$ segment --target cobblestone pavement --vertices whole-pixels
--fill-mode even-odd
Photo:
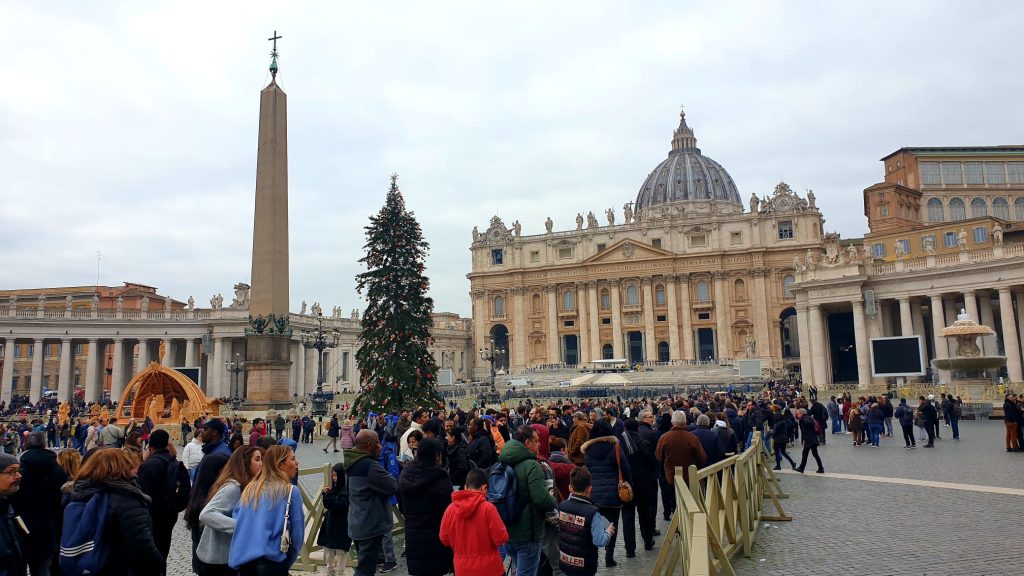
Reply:
[[[1024,574],[1019,554],[1007,545],[1020,530],[1020,512],[1024,496],[855,480],[790,473],[782,475],[783,488],[790,497],[782,502],[786,512],[795,518],[791,523],[763,523],[749,559],[738,554],[732,558],[737,574],[784,575],[811,573],[855,573],[862,576],[907,574],[914,576]],[[1002,421],[963,422],[960,442],[954,442],[948,428],[943,427],[935,449],[904,450],[901,437],[883,438],[881,448],[853,447],[849,435],[830,435],[821,455],[827,472],[1024,489],[1024,453],[1005,453]],[[612,568],[601,567],[597,573],[610,576],[650,574],[658,549],[646,553],[641,548],[636,559],[626,559],[620,536],[616,556],[619,566]],[[167,574],[190,575],[190,536],[179,521]],[[320,444],[300,445],[299,458],[303,468],[341,461],[338,454],[323,454]],[[303,479],[311,490],[320,482],[317,476]],[[658,528],[664,532],[668,524],[658,514]],[[406,574],[402,559],[397,574]],[[396,548],[400,551],[404,543],[396,537]]]

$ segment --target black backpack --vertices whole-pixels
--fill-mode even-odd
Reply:
[[[183,463],[179,461],[168,462],[168,464],[165,475],[164,484],[164,498],[163,507],[164,511],[172,514],[176,514],[186,509],[188,504],[191,486],[189,474]]]

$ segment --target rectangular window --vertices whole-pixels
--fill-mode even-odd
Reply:
[[[667,316],[665,315],[659,315],[656,317],[656,321],[659,322],[666,322],[667,320]]]
[[[492,265],[503,265],[503,250],[499,248],[500,249],[491,249],[491,257]]]
[[[84,347],[83,344],[75,344],[74,347],[74,356],[82,356]]]
[[[596,246],[598,254],[599,253],[604,251],[606,247],[606,244],[602,243],[600,243]]]
[[[661,247],[662,249],[662,241],[660,238],[656,238],[651,240],[651,243],[652,247],[660,249]]]
[[[730,232],[730,244],[736,245],[742,243],[742,232]]]
[[[31,359],[34,355],[34,344],[30,344],[26,346],[27,352],[27,357]]]
[[[792,221],[780,221],[778,224],[778,239],[781,240],[793,239],[794,236],[793,223]]]
[[[1024,183],[1024,162],[1009,162],[1006,164],[1007,172],[1007,181],[1011,184],[1019,184]]]
[[[558,253],[558,257],[561,259],[568,259],[573,257],[573,251],[571,247],[565,248],[559,248]]]
[[[20,358],[24,357],[24,346],[22,345],[13,345],[14,347],[14,352],[15,358]]]
[[[540,252],[535,250],[530,252],[530,262],[532,263],[536,263],[540,261]]]
[[[988,229],[985,227],[975,227],[973,230],[973,239],[974,243],[979,244],[988,242]]]
[[[609,318],[602,318],[601,320],[601,324],[604,325],[610,325],[611,323],[611,319]]]
[[[688,238],[690,238],[690,243],[691,247],[699,248],[707,246],[707,235],[693,235]]]
[[[1001,162],[986,162],[984,166],[985,176],[986,183],[992,185],[1000,185],[1006,183],[1005,170],[1005,164]]]
[[[941,162],[943,185],[958,185],[963,183],[961,172],[961,162]]]
[[[563,326],[566,327],[572,327],[575,325],[574,320],[566,320],[563,322]]]
[[[708,312],[699,312],[698,315],[698,320],[710,320],[710,313]]]
[[[940,171],[938,162],[921,162],[919,165],[921,180],[922,185],[940,185],[941,183]]]
[[[943,244],[945,248],[953,248],[957,246],[957,236],[956,232],[945,232],[943,236]]]
[[[963,165],[963,175],[965,184],[978,185],[984,184],[984,180],[982,172],[982,162],[965,162]]]
[[[885,256],[885,245],[882,243],[876,243],[872,245],[872,253],[874,257],[880,258]]]

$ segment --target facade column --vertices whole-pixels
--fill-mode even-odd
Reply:
[[[513,287],[512,291],[514,306],[514,314],[512,340],[510,353],[511,357],[509,364],[509,370],[511,374],[514,371],[518,373],[526,369],[528,364],[526,355],[527,343],[527,332],[526,325],[527,311],[525,301],[525,288],[521,287]]]
[[[959,313],[955,300],[943,298],[944,318],[944,323],[943,328],[947,325],[952,325],[955,321]],[[956,349],[957,345],[955,339],[944,338],[947,351],[945,358],[956,356]],[[976,320],[976,315],[971,319]]]
[[[649,276],[641,279],[644,303],[643,309],[644,331],[645,355],[645,360],[649,361],[657,361],[657,344],[655,335],[654,318],[654,303],[652,285],[652,280]]]
[[[941,331],[945,328],[944,309],[944,302],[941,294],[932,294],[930,297],[930,312],[932,325],[934,358],[937,359],[944,359],[949,357],[949,351],[947,339],[941,336]],[[945,370],[939,370],[937,377],[941,382],[935,382],[936,385],[947,380],[950,371]]]
[[[212,389],[210,395],[215,398],[227,396],[224,392],[225,388],[223,384],[226,373],[225,368],[225,338],[215,337],[214,342],[214,352],[212,360],[212,364],[209,369],[208,380],[208,387]]]
[[[1024,347],[1024,290],[1015,287],[1013,291],[1014,293],[1017,306],[1017,311],[1018,333],[1021,337],[1020,339],[1022,347]]]
[[[808,317],[809,315],[809,310],[807,306],[797,306],[797,321],[798,343],[800,355],[801,377],[804,382],[809,384],[815,382],[812,358],[814,357],[810,338]]]
[[[5,339],[3,369],[0,384],[0,400],[9,404],[12,398],[13,392],[13,374],[16,343],[16,339],[12,337]]]
[[[135,368],[131,375],[133,376],[148,366],[151,360],[150,356],[149,339],[138,339],[138,350]]]
[[[486,299],[486,292],[482,290],[478,290],[470,293],[473,299],[473,304],[472,308],[473,314],[473,346],[472,350],[474,354],[479,354],[479,351],[484,349],[486,344],[486,320],[489,316],[489,310]],[[490,374],[483,371],[479,373],[474,372],[476,377],[485,377]]]
[[[58,401],[64,402],[71,400],[74,391],[73,374],[73,369],[74,359],[72,347],[72,342],[70,338],[65,338],[61,340],[61,351],[58,378]]]
[[[575,301],[578,311],[578,316],[579,340],[578,345],[579,363],[584,364],[589,364],[591,360],[591,352],[590,340],[595,337],[589,330],[589,315],[596,314],[596,310],[589,310],[586,284],[582,283],[577,283],[575,289]]]
[[[687,360],[695,360],[695,351],[693,343],[693,332],[691,320],[692,307],[691,306],[689,276],[685,274],[679,276],[679,286],[681,322],[680,325],[681,337],[681,353],[680,358]]]
[[[869,341],[865,324],[864,305],[862,301],[858,300],[852,302],[853,312],[853,320],[855,336],[856,357],[858,372],[858,386],[863,389],[869,387],[871,383],[871,369]],[[903,301],[901,298],[901,312],[903,307]],[[909,311],[909,301],[908,303],[908,313]]]
[[[815,304],[809,306],[809,324],[810,336],[815,345],[815,350],[812,357],[812,361],[814,368],[814,379],[812,383],[817,386],[828,384],[831,379],[827,372],[826,359],[823,350],[819,350],[819,346],[824,349],[826,342],[823,330],[823,318],[820,306]]]
[[[557,286],[546,286],[548,310],[548,320],[547,355],[549,364],[556,364],[561,363],[559,335],[558,331],[557,300]]]
[[[714,310],[717,328],[716,341],[716,359],[724,358],[731,358],[733,355],[727,311],[729,306],[725,292],[726,272],[714,272],[713,278],[714,284]]]
[[[190,337],[186,339],[185,360],[185,367],[195,367],[198,365],[196,359],[196,340]]]
[[[126,383],[124,376],[125,363],[124,352],[124,343],[123,339],[118,338],[113,340],[113,350],[110,397],[111,402],[119,401]]]
[[[773,320],[768,313],[766,282],[765,278],[769,271],[765,269],[754,269],[752,273],[754,280],[754,311],[753,315],[754,329],[757,341],[757,348],[756,357],[768,358],[768,366],[770,366],[772,356],[771,347],[773,339],[769,335],[769,328],[772,324]]]
[[[293,396],[297,394],[299,395],[303,394],[306,376],[305,353],[305,349],[301,342],[299,342],[294,356],[292,357],[296,358],[296,381],[295,386],[292,391]]]
[[[289,344],[290,351],[289,349],[290,358],[294,359],[289,368],[289,391],[288,395],[290,399],[297,388],[298,382],[298,364],[297,360],[298,346],[301,346],[301,343],[290,341]]]
[[[980,298],[979,307],[979,312],[980,320],[978,320],[979,324],[987,326],[994,330],[996,327],[991,299],[991,293],[987,290],[982,290],[979,294]],[[997,355],[996,334],[983,336],[980,338],[982,351],[984,355]]]
[[[97,339],[88,339],[88,345],[85,390],[85,402],[100,401],[102,392],[98,377],[98,367],[99,347]]]
[[[1011,292],[1009,287],[1000,287],[998,291],[1000,307],[1000,312],[1004,349],[1007,360],[1008,375],[1011,382],[1018,383],[1024,380],[1024,373],[1022,373],[1020,346],[1014,314]]]
[[[908,296],[898,298],[900,314],[900,318],[901,336],[909,336],[913,335],[913,322],[911,310],[910,299]]]
[[[666,276],[665,285],[668,309],[669,341],[669,359],[673,361],[680,360],[679,323],[678,318],[679,314],[676,295],[677,291],[677,283],[676,276]]]
[[[612,324],[613,348],[613,357],[616,359],[622,359],[626,358],[623,348],[623,336],[621,326],[621,315],[620,294],[619,289],[620,285],[618,281],[610,281],[609,288],[611,299],[612,314],[611,318]]]
[[[911,299],[911,311],[913,331],[914,335],[920,335],[924,339],[926,335],[924,320],[922,311],[922,307],[920,299]]]
[[[164,354],[160,361],[163,366],[168,367],[173,367],[174,363],[174,340],[170,338],[166,338],[163,340],[164,350]]]
[[[972,320],[980,324],[981,322],[978,308],[976,295],[974,290],[968,290],[963,292],[963,295],[965,303],[965,309],[971,320]]]
[[[42,391],[43,358],[45,341],[41,338],[36,338],[33,343],[33,349],[30,382],[30,401],[34,404],[40,400]]]
[[[589,314],[588,318],[590,327],[590,352],[592,361],[597,360],[602,358],[598,296],[597,285],[597,281],[590,281],[586,283],[587,291],[587,297],[589,308]]]

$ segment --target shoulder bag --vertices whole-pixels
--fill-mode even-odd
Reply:
[[[284,517],[284,521],[280,545],[281,552],[287,554],[292,544],[289,527],[290,519],[290,506],[292,499],[293,486],[289,483],[287,502]]]
[[[623,481],[621,467],[620,448],[618,442],[615,445],[615,453],[617,465],[619,482],[617,486],[618,497],[622,502],[627,503],[632,501],[634,497],[633,489],[630,483]]]

